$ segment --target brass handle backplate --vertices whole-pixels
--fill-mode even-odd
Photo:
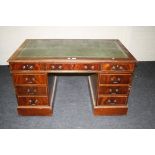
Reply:
[[[29,104],[32,105],[36,105],[38,102],[38,100],[36,99],[29,99]]]
[[[108,99],[106,103],[109,104],[114,105],[118,102],[117,101],[116,99],[112,100],[113,99]]]

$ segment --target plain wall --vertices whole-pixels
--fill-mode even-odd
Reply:
[[[16,26],[14,27],[10,26],[8,27],[0,27],[0,65],[7,65],[7,60],[11,55],[20,45],[25,39],[36,39],[34,38],[47,39],[80,39],[120,39],[120,40],[136,58],[139,61],[154,61],[155,59],[155,27],[119,27],[115,26],[109,27],[59,27],[26,27],[20,27]]]

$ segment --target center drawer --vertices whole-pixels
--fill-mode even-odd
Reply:
[[[38,95],[43,96],[47,95],[47,87],[43,86],[36,86],[38,87],[30,86],[16,86],[16,89],[17,95],[22,95],[20,96],[25,95]]]
[[[129,92],[129,87],[127,86],[99,86],[99,93],[100,95],[105,94],[109,94],[113,95],[116,94],[114,95],[121,94],[128,94]]]
[[[46,67],[47,70],[91,70],[91,71],[95,70],[99,70],[100,69],[99,64],[86,64],[88,63],[84,64],[63,64],[59,63],[61,64],[47,64]]]
[[[13,77],[15,85],[16,84],[47,84],[47,75],[45,74],[14,74]]]

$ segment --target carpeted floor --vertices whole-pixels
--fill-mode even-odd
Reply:
[[[18,116],[16,110],[17,103],[16,100],[13,86],[8,66],[0,66],[0,128],[17,128],[79,128],[155,128],[155,62],[139,62],[135,72],[134,77],[133,86],[128,101],[129,107],[128,116],[93,116],[91,106],[91,101],[88,88],[87,77],[85,76],[63,76],[58,78],[57,92],[55,97],[54,114],[52,117],[26,117]]]

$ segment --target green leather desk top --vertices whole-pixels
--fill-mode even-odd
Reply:
[[[114,40],[94,39],[29,39],[25,41],[25,43],[19,49],[19,51],[16,57],[18,59],[35,58],[33,59],[46,58],[128,58],[128,56],[122,47],[118,44],[118,40]]]

